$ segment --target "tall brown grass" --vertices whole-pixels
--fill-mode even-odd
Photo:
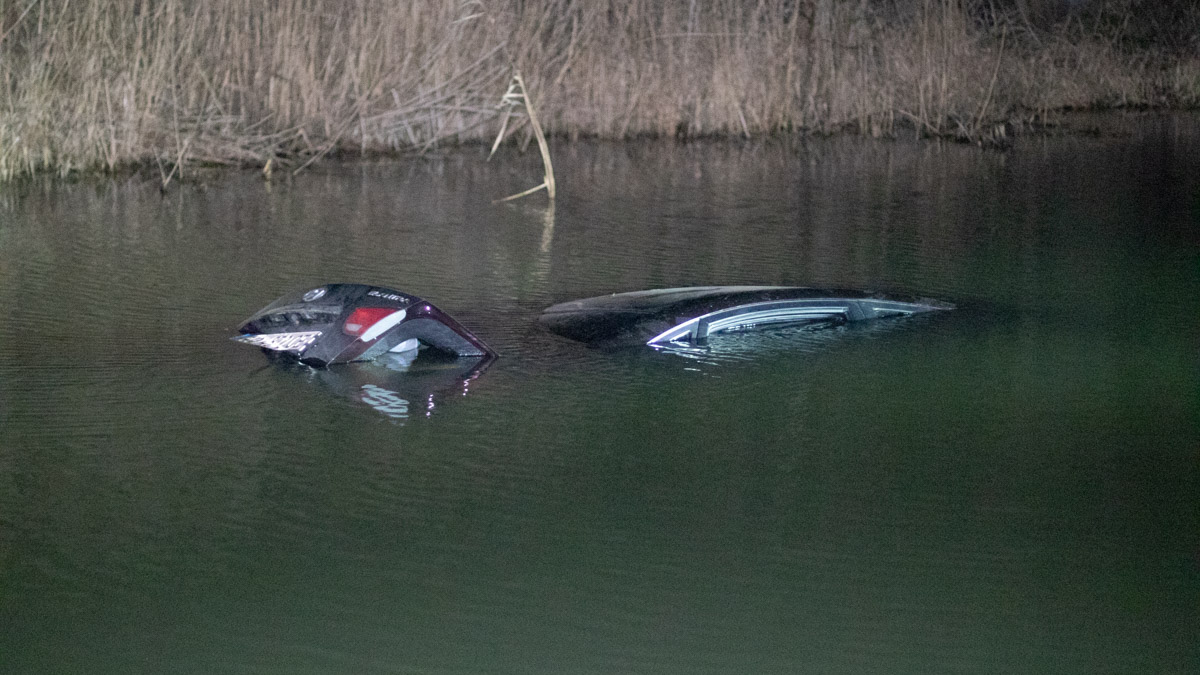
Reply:
[[[559,136],[748,135],[797,130],[823,133],[844,130],[885,136],[905,130],[982,140],[1002,123],[1028,121],[1060,108],[1105,105],[1200,104],[1200,59],[1195,52],[1119,39],[1120,23],[1102,12],[1056,20],[1029,11],[1031,0],[1008,4],[967,0],[491,0],[206,0],[0,0],[0,177],[159,164],[165,176],[197,163],[300,166],[329,152],[421,150],[447,143],[486,141],[495,134],[503,110],[499,102],[514,71],[523,72],[548,133]]]

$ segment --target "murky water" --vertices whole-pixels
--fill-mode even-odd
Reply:
[[[0,187],[0,672],[403,673],[1196,672],[1200,646],[1200,122],[1146,119],[1127,137],[1032,140],[1005,155],[966,147],[840,140],[747,145],[562,145],[554,149],[561,197],[552,211],[541,198],[491,205],[539,180],[536,156],[485,164],[482,149],[431,160],[322,168],[267,185],[256,173],[231,173],[161,194],[151,182]],[[322,373],[272,366],[257,350],[228,341],[239,321],[283,292],[332,281],[365,281],[428,297],[492,343],[503,356],[463,390],[405,393],[381,406],[352,395],[365,373],[356,366]],[[688,352],[594,351],[541,332],[536,315],[551,303],[616,291],[716,283],[871,287],[955,301],[958,312],[861,330],[767,332]]]

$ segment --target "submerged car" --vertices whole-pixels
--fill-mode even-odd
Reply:
[[[384,287],[345,283],[320,286],[283,296],[253,315],[240,326],[235,341],[260,347],[265,350],[293,356],[303,364],[319,367],[356,361],[371,361],[390,353],[405,353],[423,346],[457,357],[495,358],[496,354],[487,344],[440,309],[419,297]]]
[[[828,290],[800,287],[756,286],[706,286],[626,292],[561,303],[547,308],[540,317],[541,325],[553,333],[594,346],[613,347],[642,345],[661,346],[684,343],[700,344],[712,335],[791,325],[835,325],[951,309],[954,305],[931,299],[899,297],[852,290]]]

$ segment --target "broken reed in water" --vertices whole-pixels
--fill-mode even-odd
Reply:
[[[297,167],[328,152],[421,150],[445,143],[488,142],[505,114],[500,101],[514,72],[522,72],[549,135],[623,138],[641,135],[752,135],[783,131],[895,133],[901,128],[979,141],[1013,123],[1066,107],[1200,103],[1200,60],[1195,51],[1128,37],[1128,10],[1137,0],[1085,0],[1086,13],[1046,17],[1029,11],[1060,0],[757,0],[609,0],[412,0],[281,0],[260,4],[235,0],[0,0],[0,178],[42,171],[113,170],[124,165],[159,164],[165,179],[196,163]],[[1200,12],[1190,12],[1178,34],[1200,33]]]

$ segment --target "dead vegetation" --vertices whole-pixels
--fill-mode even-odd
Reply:
[[[501,101],[514,73],[522,73],[547,134],[562,137],[754,135],[787,132],[934,135],[986,143],[1066,107],[1200,105],[1200,44],[1200,12],[1154,16],[1167,39],[1145,28],[1148,4],[1139,0],[708,0],[493,0],[391,2],[387,0],[208,0],[0,0],[0,178],[40,172],[112,171],[127,165],[158,166],[166,182],[198,164],[253,165],[294,172],[332,152],[423,151],[448,143],[487,142],[511,108]]]

